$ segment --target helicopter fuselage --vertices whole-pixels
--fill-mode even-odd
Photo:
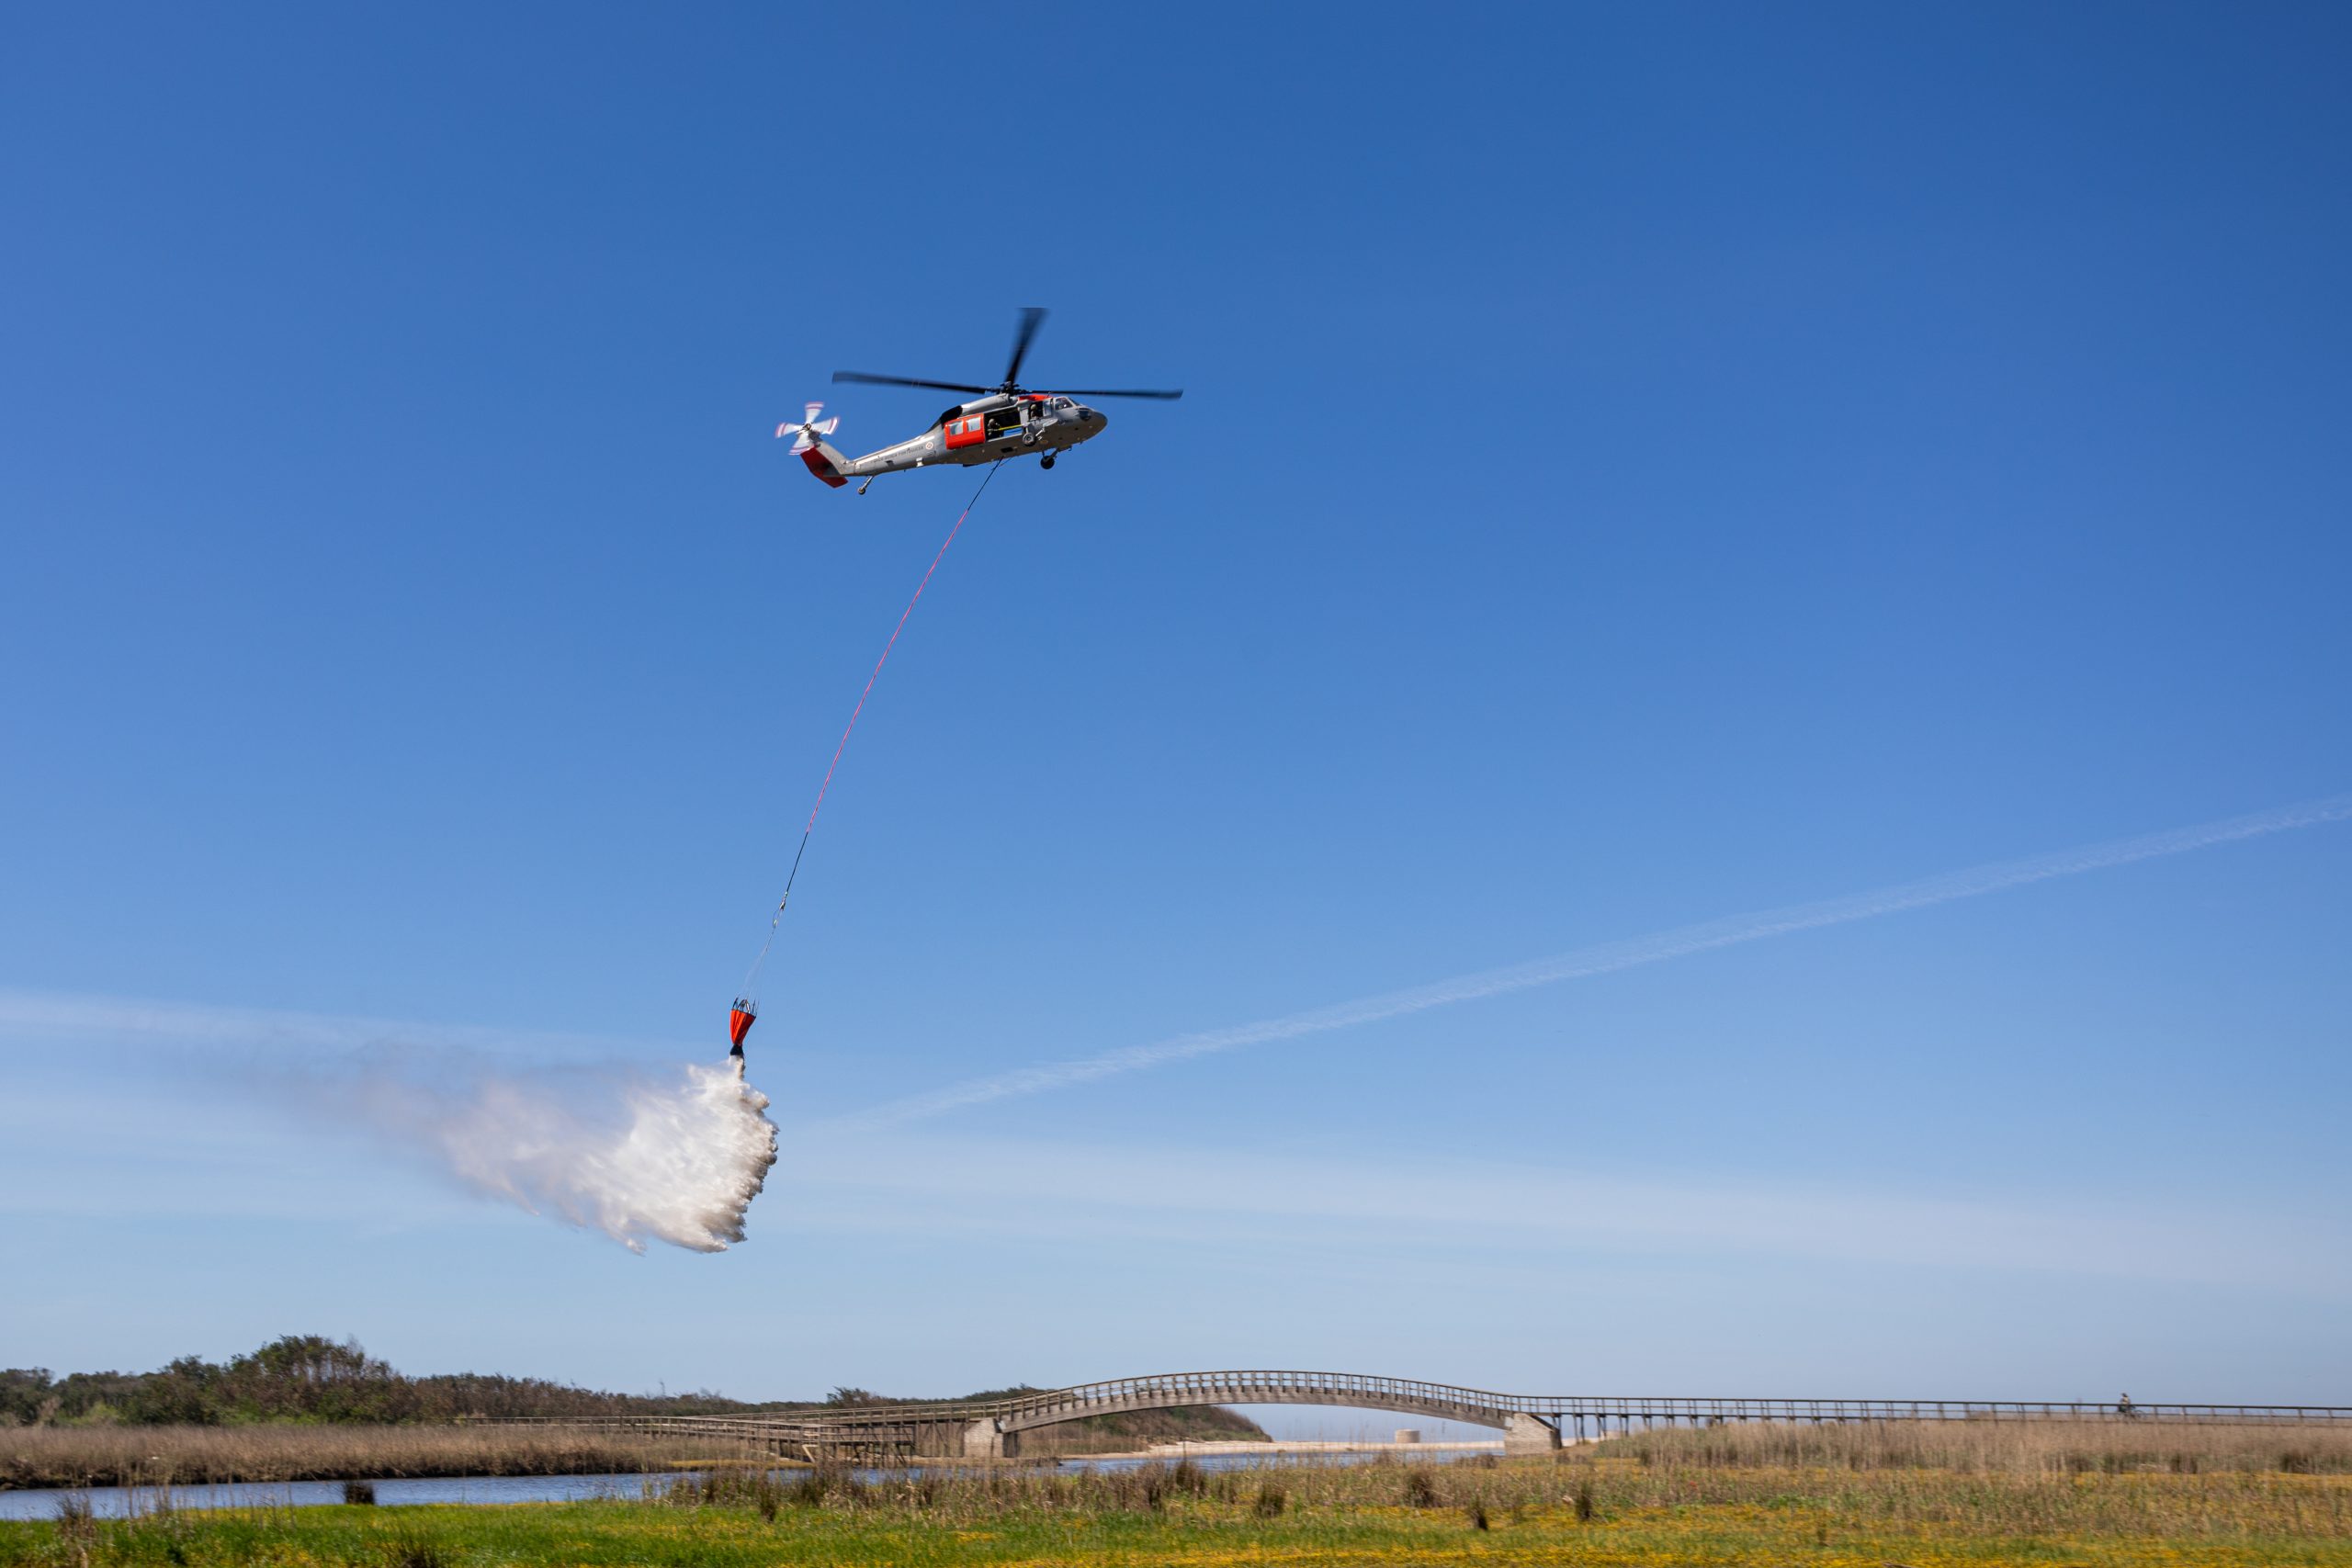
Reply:
[[[1045,456],[1066,450],[1101,433],[1107,426],[1107,415],[1057,393],[991,394],[951,408],[919,435],[854,458],[836,460],[831,464],[844,480],[928,466],[945,465],[973,466],[1021,456]]]
[[[1052,468],[1058,454],[1092,437],[1107,427],[1107,416],[1077,400],[1079,397],[1118,397],[1172,400],[1182,396],[1182,389],[1081,389],[1078,394],[1028,391],[1018,380],[1032,342],[1047,311],[1037,306],[1023,309],[1002,379],[993,386],[836,370],[834,382],[945,389],[978,395],[946,411],[922,434],[853,459],[829,446],[822,438],[839,427],[839,419],[820,419],[824,404],[809,401],[793,447],[818,479],[835,489],[857,479],[861,493],[880,474],[937,465],[976,466],[1023,456],[1037,455],[1042,468]],[[776,429],[780,438],[796,428],[788,421]]]

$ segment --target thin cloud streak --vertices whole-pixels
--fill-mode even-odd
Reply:
[[[1066,1088],[1189,1059],[1367,1024],[1460,1003],[1663,962],[1696,953],[1965,899],[2043,882],[2352,818],[2352,793],[2199,825],[1972,868],[1844,897],[1741,914],[1635,938],[1582,948],[1530,964],[1484,971],[1311,1010],[991,1076],[889,1102],[822,1123],[829,1129],[868,1128],[934,1117],[956,1110]]]
[[[2203,1284],[2258,1283],[2261,1289],[2342,1299],[2352,1288],[2339,1223],[2179,1204],[2126,1204],[2004,1191],[1980,1197],[1567,1170],[1501,1162],[1435,1162],[1400,1172],[1392,1162],[1283,1155],[1232,1148],[1103,1146],[1050,1141],[944,1139],[928,1133],[880,1139],[836,1134],[797,1142],[778,1168],[796,1190],[820,1195],[781,1222],[797,1230],[889,1231],[940,1238],[989,1235],[1030,1239],[1315,1248],[1330,1258],[1510,1258],[1517,1267],[1571,1267],[1610,1255],[1814,1258],[1951,1269],[1994,1269]],[[1055,1193],[1045,1207],[1004,1204],[1005,1190]]]

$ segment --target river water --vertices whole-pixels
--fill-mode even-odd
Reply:
[[[475,1477],[379,1480],[373,1483],[379,1505],[501,1504],[639,1497],[647,1485],[658,1483],[667,1476],[628,1474]],[[175,1508],[215,1508],[331,1505],[344,1502],[341,1481],[225,1483],[173,1488],[170,1502]],[[36,1489],[0,1491],[0,1519],[54,1519],[66,1499],[86,1499],[96,1517],[114,1517],[153,1510],[159,1499],[156,1487],[97,1487],[82,1489]]]
[[[487,1505],[637,1499],[680,1476],[699,1476],[700,1472],[581,1475],[389,1479],[373,1482],[378,1506]],[[339,1505],[344,1501],[342,1481],[315,1482],[221,1483],[172,1488],[170,1506],[191,1509]],[[54,1519],[68,1499],[86,1501],[95,1517],[117,1518],[154,1510],[160,1498],[157,1487],[96,1487],[74,1489],[0,1490],[0,1519]],[[1192,1462],[1206,1470],[1244,1469],[1271,1463],[1362,1463],[1378,1456],[1372,1452],[1301,1453],[1271,1450],[1265,1453],[1190,1455]],[[1068,1457],[1057,1461],[1064,1470],[1118,1470],[1174,1461],[1174,1456]],[[1435,1449],[1409,1456],[1414,1463],[1441,1462],[1468,1457],[1464,1451]],[[909,1473],[902,1470],[865,1469],[855,1474],[872,1483]],[[775,1473],[787,1483],[807,1472],[788,1469]],[[933,1472],[953,1472],[953,1467],[933,1467]]]

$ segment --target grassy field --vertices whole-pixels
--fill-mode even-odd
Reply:
[[[874,1484],[823,1472],[783,1477],[739,1471],[647,1482],[645,1500],[492,1508],[283,1508],[0,1526],[0,1563],[350,1564],[421,1568],[493,1563],[1128,1564],[1276,1565],[1477,1563],[1937,1565],[2352,1564],[2352,1451],[2326,1432],[2211,1427],[2158,1433],[2120,1427],[1990,1428],[1768,1428],[1650,1435],[1535,1461],[1272,1466],[1214,1472],[1183,1464],[1094,1474],[1012,1467],[952,1474],[927,1471]]]

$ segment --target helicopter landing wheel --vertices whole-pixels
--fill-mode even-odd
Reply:
[[[1055,466],[1056,457],[1052,454],[1046,454],[1041,460],[1041,468],[1049,470]]]

